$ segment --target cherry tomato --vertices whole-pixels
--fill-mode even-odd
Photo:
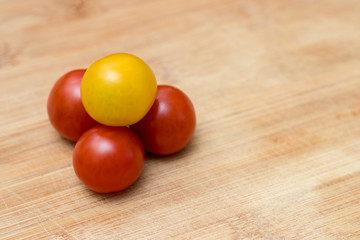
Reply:
[[[101,124],[112,126],[125,126],[133,124],[143,118],[151,107],[155,99],[157,87],[156,79],[150,67],[143,61],[139,58],[133,55],[125,53],[116,53],[103,58],[93,63],[87,70],[81,84],[81,97],[85,108],[89,115]]]
[[[140,175],[143,169],[145,157],[144,148],[138,137],[128,127],[114,127],[98,125],[84,133],[76,144],[73,155],[73,165],[76,174],[83,183],[91,190],[101,193],[105,193],[116,192],[124,189],[133,184]]]
[[[135,131],[142,141],[146,150],[155,154],[164,155],[175,153],[183,148],[187,145],[194,133],[196,122],[195,110],[189,98],[180,90],[174,87],[165,85],[159,85],[158,87],[156,99],[152,107],[145,117],[137,123],[130,127]]]
[[[81,81],[86,69],[81,69],[79,70],[74,70],[67,73],[57,80],[50,93],[47,103],[47,108],[49,119],[54,127],[63,137],[76,142],[84,132],[90,128],[99,124],[88,115],[83,106],[80,95],[80,87]]]

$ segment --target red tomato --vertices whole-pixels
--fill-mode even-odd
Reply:
[[[196,122],[195,110],[189,98],[180,90],[174,87],[165,85],[159,85],[158,87],[156,99],[152,107],[143,119],[130,127],[135,131],[142,141],[146,150],[153,153],[161,155],[166,155],[174,153],[182,149],[187,145],[194,133]]]
[[[73,165],[76,174],[83,183],[91,190],[101,193],[105,193],[116,192],[124,189],[133,184],[140,175],[143,169],[145,157],[144,148],[138,137],[128,127],[114,127],[98,125],[84,133],[76,144],[73,155]]]
[[[81,69],[79,70],[74,70],[67,73],[57,80],[50,93],[47,104],[47,108],[49,119],[54,127],[63,137],[76,142],[82,134],[90,128],[98,124],[96,121],[91,118],[85,110],[80,97],[80,84],[86,69]]]

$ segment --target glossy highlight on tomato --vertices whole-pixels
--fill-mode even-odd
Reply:
[[[81,84],[81,97],[85,108],[89,115],[102,124],[110,126],[125,126],[133,124],[143,118],[151,107],[155,99],[157,88],[156,78],[148,65],[142,60],[136,56],[126,53],[117,53],[102,58],[93,63],[87,70]]]
[[[130,126],[143,142],[145,149],[149,152],[161,155],[166,155],[175,153],[184,148],[188,144],[194,133],[196,124],[195,110],[191,101],[181,90],[172,86],[164,85],[159,85],[156,98],[154,104],[145,117],[135,124]]]
[[[128,187],[135,182],[140,175],[144,165],[145,157],[144,148],[138,137],[128,127],[114,127],[98,125],[84,133],[76,144],[73,155],[73,166],[76,174],[83,183],[91,190],[101,193],[108,193],[120,191]]]
[[[80,97],[80,85],[86,69],[79,69],[68,72],[59,79],[57,81],[50,92],[47,103],[47,110],[49,119],[54,128],[65,138],[73,141],[77,141],[83,133],[92,127],[98,124],[95,120],[93,120],[85,110]]]

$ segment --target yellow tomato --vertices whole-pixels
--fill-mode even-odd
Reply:
[[[124,126],[134,124],[144,117],[151,107],[156,97],[157,85],[155,76],[149,66],[141,59],[133,55],[125,53],[117,53],[105,57],[95,62],[89,67],[85,73],[81,83],[81,98],[85,109],[91,117],[100,123],[111,126]]]

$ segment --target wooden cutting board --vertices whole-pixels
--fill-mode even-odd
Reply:
[[[360,239],[360,5],[358,0],[289,1],[285,0],[264,1],[236,0],[153,0],[116,1],[0,0],[0,239],[269,239]],[[74,144],[62,139],[51,126],[47,118],[46,103],[51,87],[62,74],[73,69],[88,67],[95,60],[115,52],[129,52],[141,57],[151,66],[160,84],[171,84],[185,91],[195,105],[198,120],[196,132],[189,146],[178,154],[166,157],[147,157],[144,171],[136,183],[125,191],[115,194],[101,195],[86,189],[75,175],[72,166],[72,153]]]

